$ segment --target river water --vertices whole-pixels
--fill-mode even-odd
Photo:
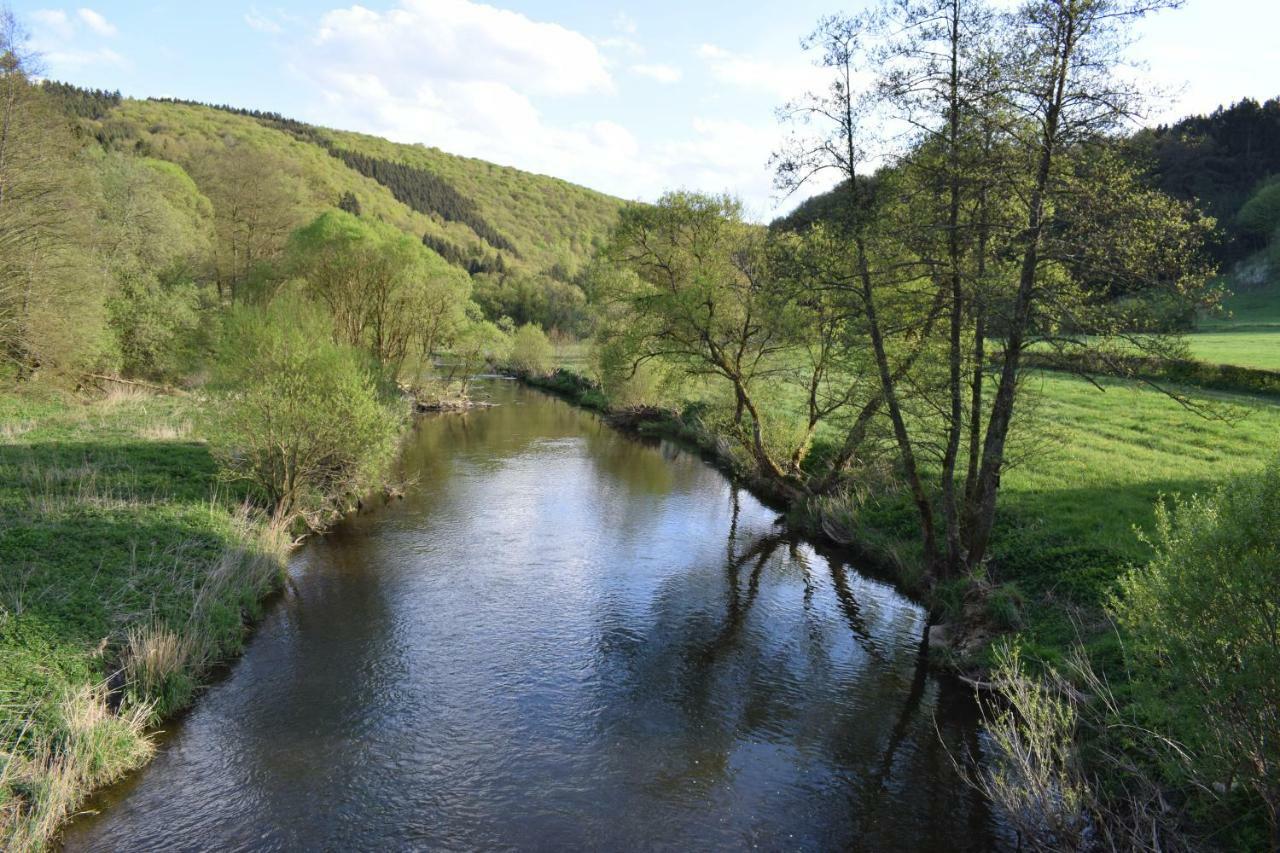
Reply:
[[[973,707],[965,690],[934,677],[919,663],[924,612],[889,586],[785,533],[776,514],[695,456],[666,443],[640,443],[556,399],[497,380],[484,387],[498,407],[423,419],[404,454],[404,472],[416,481],[402,502],[352,518],[300,550],[291,567],[291,587],[261,623],[242,658],[166,733],[152,765],[99,797],[65,835],[68,850],[490,850],[773,849],[980,850],[991,846],[991,819],[954,774],[948,753],[973,747]]]

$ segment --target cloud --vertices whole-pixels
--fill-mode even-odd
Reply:
[[[32,34],[31,45],[43,64],[56,73],[64,69],[78,69],[93,65],[123,65],[127,62],[119,53],[101,45],[101,39],[115,37],[119,30],[99,13],[89,8],[80,8],[73,13],[60,9],[42,9],[31,13]]]
[[[79,20],[98,35],[108,37],[114,37],[118,32],[117,28],[98,12],[87,8],[80,8],[77,13]]]
[[[733,53],[716,45],[707,43],[700,46],[695,54],[703,61],[714,78],[720,82],[748,90],[767,93],[780,98],[792,98],[810,91],[826,88],[829,76],[824,70],[800,59],[794,62],[785,63]]]
[[[252,7],[243,17],[244,21],[250,28],[260,32],[272,34],[280,34],[283,30],[283,26],[277,21],[261,12],[255,7]]]
[[[637,83],[634,74],[668,84],[683,80],[681,68],[638,60],[619,64],[626,74],[616,82],[606,47],[629,50],[630,39],[594,41],[577,31],[470,0],[399,0],[389,9],[375,11],[355,4],[323,13],[308,26],[286,26],[281,48],[288,54],[288,65],[317,95],[306,116],[326,125],[358,129],[400,142],[431,145],[450,152],[563,178],[624,197],[653,199],[665,189],[679,186],[739,192],[764,216],[773,209],[767,161],[779,138],[776,127],[763,109],[755,125],[738,117],[700,119],[661,128],[648,125],[635,131],[625,125],[636,112],[614,98],[620,85]],[[736,59],[727,53],[703,61]]]
[[[356,5],[324,14],[312,45],[321,58],[339,69],[354,67],[373,68],[386,86],[399,93],[410,93],[423,81],[480,81],[503,84],[527,93],[562,95],[612,91],[613,84],[604,59],[593,40],[557,24],[533,21],[525,15],[466,0],[400,0],[399,6],[382,13]]]
[[[562,177],[623,193],[640,192],[656,177],[635,166],[640,147],[633,133],[616,122],[596,119],[550,120],[543,108],[557,102],[592,104],[615,93],[615,82],[599,46],[580,32],[468,0],[402,0],[388,11],[374,11],[357,5],[324,13],[310,33],[292,43],[291,67],[315,86],[321,100],[315,111],[325,122],[381,134],[397,141],[426,143],[450,151]]]
[[[71,39],[74,33],[74,27],[72,21],[65,11],[59,10],[42,9],[31,13],[30,18],[40,34],[48,34],[54,37],[64,39]]]
[[[652,79],[661,83],[672,84],[680,81],[684,73],[678,68],[663,64],[638,64],[631,66],[631,71],[638,75]]]

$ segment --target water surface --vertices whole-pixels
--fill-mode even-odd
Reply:
[[[65,838],[69,850],[739,849],[963,850],[989,847],[989,817],[954,775],[948,754],[973,742],[971,707],[965,692],[928,674],[919,661],[924,613],[892,588],[784,534],[773,512],[694,456],[667,444],[641,444],[558,400],[502,382],[486,387],[499,407],[424,419],[407,449],[403,468],[416,481],[402,502],[354,518],[303,548],[291,566],[291,588],[264,620],[241,659],[166,736],[152,765],[92,803],[101,813],[75,822]]]

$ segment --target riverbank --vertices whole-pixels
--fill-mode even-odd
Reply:
[[[1063,373],[1032,373],[1025,421],[1037,435],[1018,446],[1018,459],[1005,475],[1001,512],[992,557],[983,572],[933,586],[927,584],[921,564],[914,511],[906,494],[851,488],[832,496],[785,505],[789,522],[803,535],[834,542],[891,573],[901,588],[924,602],[938,626],[930,652],[933,661],[966,675],[981,678],[990,662],[991,639],[1015,633],[1030,656],[1049,663],[1059,662],[1082,641],[1102,671],[1123,669],[1122,650],[1105,614],[1105,601],[1126,568],[1149,560],[1149,547],[1139,532],[1153,527],[1155,507],[1162,495],[1206,493],[1228,478],[1260,469],[1280,448],[1280,408],[1272,398],[1184,387],[1182,402],[1136,382],[1103,379],[1098,386]],[[593,410],[638,433],[672,438],[694,445],[738,480],[785,504],[785,497],[771,492],[732,451],[729,443],[702,424],[699,399],[631,411],[615,411],[601,389],[573,368],[563,368],[549,377],[525,380]],[[1208,408],[1208,417],[1183,405],[1188,401]]]
[[[237,653],[264,600],[279,587],[290,541],[220,482],[195,400],[119,388],[91,402],[40,389],[0,399],[0,566],[0,694],[5,712],[0,719],[0,845],[7,849],[42,848],[89,793],[146,763],[152,751],[149,729],[190,703],[208,670]]]
[[[269,597],[280,589],[294,540],[290,531],[274,528],[241,487],[225,482],[210,447],[218,425],[197,397],[164,395],[121,384],[90,400],[34,385],[0,400],[0,605],[0,849],[38,849],[46,846],[89,794],[147,763],[153,752],[151,734],[156,726],[190,704],[215,667],[237,656]]]

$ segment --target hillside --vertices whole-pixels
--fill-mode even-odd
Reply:
[[[564,181],[416,145],[397,144],[372,136],[305,125],[277,116],[183,102],[108,98],[89,108],[85,93],[64,86],[61,92],[70,112],[76,115],[84,131],[109,149],[137,153],[175,163],[191,174],[203,193],[212,194],[211,183],[225,178],[227,169],[210,164],[247,149],[265,158],[297,184],[297,222],[308,220],[351,194],[363,216],[380,220],[420,239],[450,262],[473,273],[547,278],[568,286],[611,229],[623,201]]]

